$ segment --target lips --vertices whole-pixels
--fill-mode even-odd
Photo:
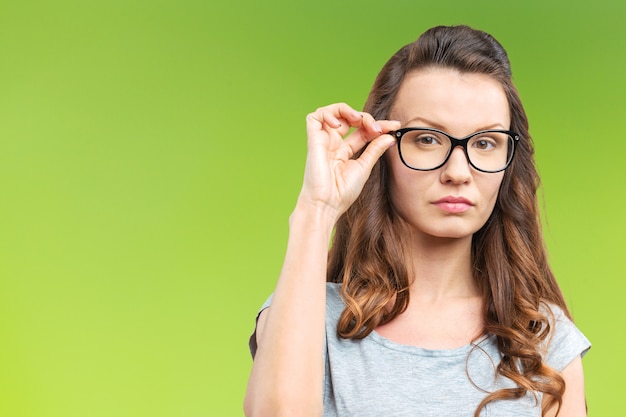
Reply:
[[[467,199],[463,197],[447,196],[433,202],[434,206],[435,205],[445,212],[453,214],[462,213],[468,210],[473,207],[473,203]]]

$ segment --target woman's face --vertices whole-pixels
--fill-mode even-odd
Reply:
[[[462,148],[456,146],[445,165],[433,171],[415,171],[405,166],[399,158],[397,147],[393,147],[385,154],[391,171],[390,198],[396,210],[418,233],[443,238],[459,238],[470,237],[484,225],[493,210],[504,173],[484,173],[471,167]],[[401,121],[403,127],[425,127],[438,129],[458,138],[464,137],[480,130],[510,128],[509,104],[504,91],[499,82],[483,74],[460,73],[449,69],[434,68],[417,71],[407,75],[401,86],[389,118]]]

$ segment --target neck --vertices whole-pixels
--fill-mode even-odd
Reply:
[[[412,300],[431,303],[435,303],[450,298],[465,298],[478,296],[479,292],[473,277],[471,265],[471,236],[459,239],[445,238],[435,238],[431,236],[419,236],[413,238],[409,254],[410,258],[411,274],[413,279],[409,289]]]

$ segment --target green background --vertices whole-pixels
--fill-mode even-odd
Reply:
[[[333,1],[301,2],[283,0],[222,2],[185,0],[0,1],[0,417],[239,416],[251,360],[246,346],[257,309],[273,288],[285,248],[288,218],[300,187],[305,151],[304,116],[317,107],[341,100],[361,109],[377,71],[393,53],[432,25],[466,23],[492,33],[506,46],[513,64],[514,77],[530,117],[543,184],[547,238],[552,264],[577,322],[595,346],[584,361],[591,416],[615,416],[626,408],[622,387],[626,366],[624,322],[626,223],[624,219],[626,56],[626,3],[620,0],[587,2],[557,1]]]

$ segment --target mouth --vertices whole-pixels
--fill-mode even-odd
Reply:
[[[453,214],[462,213],[468,210],[475,205],[469,200],[463,197],[448,196],[440,199],[431,203],[438,207],[445,212]]]

